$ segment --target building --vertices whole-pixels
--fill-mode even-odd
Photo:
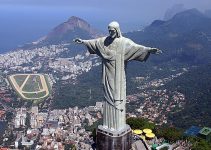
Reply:
[[[101,102],[96,102],[96,106],[99,110],[100,109],[103,107],[103,103]]]
[[[39,128],[43,126],[44,122],[47,118],[48,114],[46,113],[36,113],[38,114],[32,113],[31,116],[30,122],[31,128]]]
[[[43,125],[44,121],[44,117],[43,116],[39,114],[36,119],[37,123],[37,126],[40,127]]]
[[[22,135],[20,134],[18,134],[16,139],[15,142],[15,148],[17,149],[21,143],[21,141]]]
[[[38,113],[38,106],[33,106],[31,109],[31,113],[37,115]]]
[[[24,108],[22,108],[18,111],[17,112],[16,116],[14,120],[15,126],[15,128],[19,128],[21,126],[25,126],[26,116],[26,109]]]
[[[202,128],[196,126],[192,126],[184,132],[184,135],[189,136],[194,136],[194,137],[198,136],[199,133]]]
[[[26,146],[29,147],[33,145],[34,143],[34,141],[33,140],[29,140],[27,137],[22,136],[22,141],[21,142],[22,146]]]
[[[36,128],[37,127],[37,123],[36,119],[32,114],[30,121],[31,128]]]
[[[206,127],[202,128],[199,132],[199,137],[200,137],[204,139],[209,142],[211,142],[211,128]]]

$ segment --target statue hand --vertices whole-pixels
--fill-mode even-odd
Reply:
[[[151,48],[150,51],[150,53],[155,54],[161,54],[163,52],[159,49],[155,48]]]
[[[79,44],[82,44],[83,42],[83,40],[79,38],[75,38],[77,39],[73,39],[73,42],[75,42]]]

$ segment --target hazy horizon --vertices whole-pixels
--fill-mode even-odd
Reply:
[[[89,2],[85,2],[82,0],[74,1],[62,0],[58,1],[54,0],[0,0],[0,35],[1,33],[0,42],[0,53],[9,49],[17,47],[17,46],[25,43],[34,41],[43,36],[47,34],[51,29],[65,21],[72,16],[76,16],[81,18],[85,20],[93,26],[99,30],[106,31],[107,24],[111,21],[115,20],[119,22],[121,26],[122,31],[125,32],[141,29],[144,26],[148,25],[154,20],[163,19],[166,11],[170,8],[177,4],[181,4],[185,9],[196,8],[203,12],[203,11],[207,9],[211,9],[211,0],[205,0],[201,1],[193,0],[159,0],[155,1],[151,0],[141,0],[143,1],[135,0],[130,1],[124,0],[118,0],[114,1],[108,0],[107,1],[91,0]]]

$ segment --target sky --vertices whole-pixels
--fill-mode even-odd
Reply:
[[[166,10],[170,8],[176,4],[183,4],[185,8],[196,8],[202,11],[207,9],[211,9],[211,0],[0,0],[0,53],[3,48],[8,46],[1,46],[4,45],[8,45],[8,41],[11,46],[10,48],[14,47],[14,45],[22,44],[26,42],[31,42],[45,35],[52,29],[59,24],[65,21],[72,16],[76,16],[81,18],[85,20],[93,26],[99,30],[106,31],[108,23],[114,20],[118,21],[123,32],[128,32],[128,31],[141,29],[142,27],[150,24],[154,20],[160,19],[162,20],[166,11]]]

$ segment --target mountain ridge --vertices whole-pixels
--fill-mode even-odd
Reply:
[[[207,17],[195,9],[191,9],[177,14],[171,19],[167,21],[157,20],[147,27],[142,31],[138,31],[125,34],[136,42],[148,46],[159,47],[157,48],[163,49],[164,54],[160,57],[153,60],[158,60],[161,62],[172,61],[176,61],[178,62],[183,61],[190,64],[207,63],[210,58],[210,52],[211,32],[210,28],[211,24],[211,19]],[[205,57],[202,59],[200,58]]]
[[[84,20],[78,17],[74,16],[73,16],[68,19],[68,20],[61,24],[55,27],[47,36],[47,38],[50,38],[52,36],[61,36],[67,32],[74,31],[74,29],[79,28],[86,31],[94,38],[98,36],[99,36],[99,34],[97,30],[91,27],[91,25],[89,24]]]
[[[71,16],[68,20],[60,24],[55,27],[45,36],[40,38],[36,41],[29,44],[24,45],[23,48],[33,48],[37,46],[37,47],[51,45],[63,43],[71,43],[73,39],[79,37],[80,35],[80,38],[87,39],[99,37],[104,35],[104,33],[99,30],[98,30],[93,27],[86,21],[80,18],[75,16]],[[76,47],[72,45],[69,47],[74,48]]]

